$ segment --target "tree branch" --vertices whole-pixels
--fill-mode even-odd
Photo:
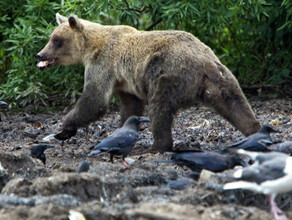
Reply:
[[[153,30],[153,26],[154,27],[163,20],[162,19],[161,17],[152,24],[145,29],[147,31],[151,30],[152,28]]]
[[[247,85],[241,85],[241,88],[245,90],[254,90],[261,89],[276,88],[287,83],[286,81],[283,82],[275,84],[269,84],[265,85],[263,84]]]
[[[127,7],[123,8],[115,8],[116,10],[127,11],[135,11],[141,13],[146,10],[147,7],[145,5],[140,8],[141,9],[135,8],[130,7],[129,2],[128,4],[127,0],[124,0],[125,3]],[[114,8],[111,4],[107,4],[111,7]]]

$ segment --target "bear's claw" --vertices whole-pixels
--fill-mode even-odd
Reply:
[[[77,132],[77,129],[63,129],[62,131],[55,134],[54,137],[55,138],[59,140],[66,140],[73,136],[75,136]]]

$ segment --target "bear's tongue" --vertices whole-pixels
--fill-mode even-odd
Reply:
[[[43,69],[47,67],[49,63],[49,61],[41,61],[37,63],[37,67],[40,69]]]
[[[54,62],[54,60],[49,60],[45,61],[41,61],[37,63],[37,67],[41,70],[43,71],[46,67],[48,67],[49,64],[53,64]]]

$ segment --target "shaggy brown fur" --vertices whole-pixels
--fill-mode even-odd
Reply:
[[[179,109],[189,107],[200,101],[212,107],[247,136],[256,132],[260,126],[253,113],[237,81],[230,71],[222,64],[209,47],[190,34],[182,31],[140,31],[128,26],[105,26],[80,19],[73,15],[67,18],[57,14],[58,27],[53,32],[48,43],[42,51],[38,53],[37,57],[45,62],[50,61],[47,66],[60,65],[69,65],[81,62],[85,67],[85,80],[83,93],[73,109],[65,117],[63,123],[63,132],[70,131],[86,125],[100,118],[106,111],[111,95],[116,92],[120,100],[121,106],[121,125],[130,115],[142,115],[146,103],[149,107],[149,116],[151,120],[151,127],[154,138],[153,150],[164,151],[172,149],[172,139],[171,130],[173,117]]]

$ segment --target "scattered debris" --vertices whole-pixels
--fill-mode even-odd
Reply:
[[[0,219],[68,219],[69,211],[73,210],[82,213],[86,219],[193,219],[273,219],[268,209],[268,202],[264,195],[245,190],[237,190],[223,191],[223,185],[231,180],[231,170],[216,174],[202,169],[199,182],[189,178],[194,176],[198,179],[198,173],[194,173],[188,168],[168,163],[157,163],[152,162],[165,156],[148,152],[154,141],[148,124],[139,131],[139,138],[126,160],[135,159],[134,163],[122,172],[118,163],[109,163],[107,156],[103,154],[97,157],[89,158],[90,148],[113,132],[119,127],[120,119],[118,112],[109,111],[104,117],[89,126],[87,132],[84,128],[79,129],[75,137],[62,142],[53,137],[57,130],[63,114],[59,112],[32,115],[20,113],[14,113],[0,122],[0,181],[1,197],[13,195],[15,199],[9,206],[0,206]],[[194,107],[178,113],[174,120],[172,133],[179,149],[187,150],[195,148],[199,151],[221,150],[245,137],[225,120],[205,107]],[[292,141],[291,100],[275,100],[255,100],[250,103],[262,125],[268,123],[278,117],[281,124],[275,127],[283,133],[271,133],[271,139],[285,142]],[[31,147],[46,142],[55,146],[54,150],[46,150],[46,167],[39,161],[28,156]],[[292,193],[277,196],[276,202],[286,214],[288,219],[292,219]],[[79,163],[86,160],[91,161],[90,172],[75,173]],[[25,136],[24,131],[36,131],[41,132],[34,138]],[[23,205],[25,201],[33,205]],[[20,203],[14,203],[19,198]],[[48,134],[52,134],[48,139]]]

